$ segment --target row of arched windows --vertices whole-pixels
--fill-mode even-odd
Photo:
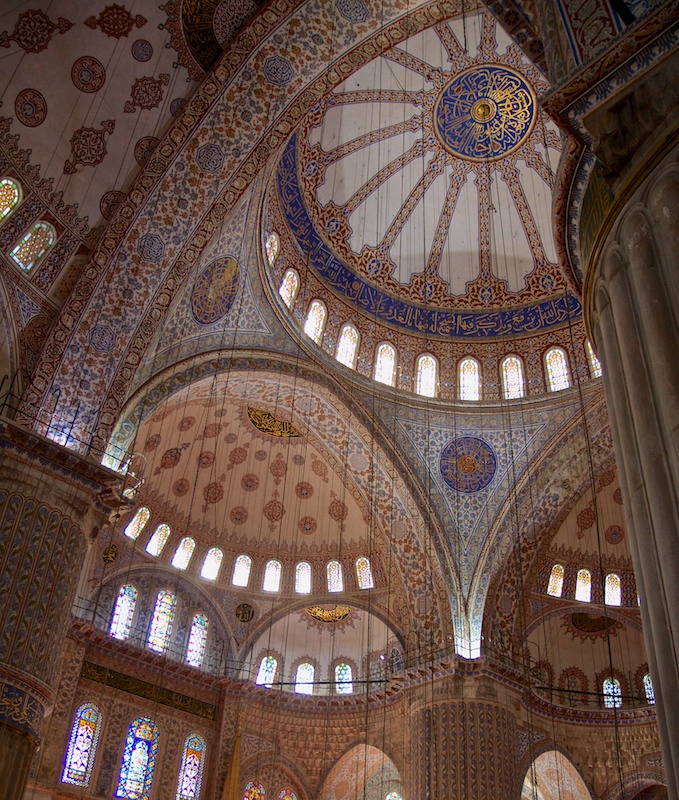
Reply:
[[[22,235],[9,251],[8,255],[21,269],[27,272],[42,258],[53,245],[56,240],[56,234],[52,225],[44,220],[38,220]],[[22,199],[22,193],[20,183],[9,177],[4,177],[0,182],[0,222],[6,219],[16,210]]]
[[[282,563],[275,559],[270,559],[265,566],[261,590],[268,592],[280,592],[282,573]],[[223,551],[216,546],[207,550],[200,573],[201,577],[210,580],[217,580],[223,559]],[[253,560],[246,554],[241,554],[235,560],[232,578],[232,585],[243,588],[248,587]],[[187,569],[195,548],[195,540],[191,537],[183,537],[179,543],[171,560],[171,565],[181,570]],[[312,567],[310,563],[301,560],[295,567],[294,587],[297,594],[310,594],[312,590]],[[152,534],[145,548],[146,552],[155,557],[160,556],[170,536],[171,530],[169,525],[161,522]],[[330,560],[326,566],[327,591],[332,592],[344,592],[343,564],[336,560]],[[362,555],[354,563],[358,588],[362,590],[374,588],[374,580],[369,559]],[[141,506],[124,530],[124,535],[134,540],[138,538],[150,518],[150,509]]]
[[[622,603],[622,585],[620,576],[615,573],[608,573],[605,578],[604,585],[604,604],[619,607]],[[576,581],[575,600],[582,602],[591,602],[592,588],[592,576],[590,570],[583,568],[578,571]],[[563,564],[555,563],[551,570],[546,594],[556,597],[562,597],[565,572]]]
[[[623,703],[622,689],[620,681],[614,677],[608,677],[603,680],[602,685],[603,699],[604,707],[610,709],[622,707]],[[655,705],[655,696],[653,684],[650,674],[646,673],[642,679],[644,692],[647,703],[650,705]]]
[[[130,722],[123,749],[114,797],[138,800],[148,800],[152,788],[160,736],[159,728],[150,717],[142,716]],[[76,710],[66,751],[61,779],[62,783],[84,787],[89,787],[94,766],[103,717],[101,710],[93,703],[85,703]],[[199,800],[206,754],[206,742],[199,733],[191,733],[184,742],[176,787],[175,800]]]
[[[544,366],[548,390],[554,392],[569,388],[573,384],[567,354],[563,348],[555,346],[547,350],[544,356]],[[524,365],[520,356],[511,353],[500,363],[500,378],[503,399],[518,399],[526,396],[526,386]],[[459,400],[481,401],[482,387],[481,365],[472,356],[460,360],[457,371]],[[423,353],[416,359],[415,380],[415,392],[426,397],[434,397],[438,395],[439,370],[437,357],[429,353]],[[397,350],[390,342],[381,342],[376,346],[373,373],[373,380],[389,386],[395,386],[397,371]],[[357,328],[349,322],[341,328],[335,351],[335,359],[351,369],[355,369],[360,338]],[[327,316],[326,305],[319,299],[313,299],[309,306],[304,325],[304,333],[317,344],[321,344]],[[299,287],[299,277],[295,269],[287,269],[279,290],[279,294],[287,306],[291,307]],[[586,350],[592,377],[601,377],[601,365],[588,340]]]
[[[314,682],[316,669],[314,665],[308,662],[301,662],[295,670],[294,693],[310,695],[314,694]],[[261,660],[255,681],[256,684],[271,689],[276,679],[279,666],[276,657],[272,655],[265,655]],[[354,677],[351,665],[340,661],[334,666],[334,689],[337,694],[352,694]]]
[[[177,601],[177,596],[169,590],[163,589],[157,595],[152,616],[147,633],[146,643],[149,648],[159,653],[165,653],[172,639]],[[138,596],[138,590],[132,583],[122,585],[113,608],[109,629],[110,636],[124,641],[130,637]],[[184,659],[187,664],[196,667],[202,666],[206,648],[209,623],[207,615],[201,611],[194,613],[186,645]]]

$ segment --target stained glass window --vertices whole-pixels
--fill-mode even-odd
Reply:
[[[195,542],[193,538],[189,537],[184,537],[180,542],[171,561],[172,566],[184,571],[188,566],[195,547]]]
[[[615,678],[606,678],[603,682],[603,692],[604,706],[607,708],[620,708],[622,705],[622,695],[620,682]]]
[[[438,369],[436,360],[432,355],[424,354],[417,359],[416,378],[416,393],[423,396],[430,397],[435,397],[437,393],[437,377]]]
[[[171,530],[169,525],[163,523],[157,526],[146,547],[146,551],[153,556],[159,556],[161,553],[170,535]]]
[[[201,571],[201,577],[211,580],[216,580],[218,575],[223,557],[223,553],[220,548],[214,547],[207,552]]]
[[[370,589],[374,587],[374,582],[370,562],[368,558],[362,556],[357,559],[356,564],[356,570],[359,589]]]
[[[333,560],[327,563],[327,583],[329,592],[343,592],[343,582],[342,567],[339,561]]]
[[[102,717],[100,709],[92,703],[86,703],[78,708],[75,714],[67,749],[61,781],[70,784],[87,787],[90,782],[101,726]]]
[[[285,273],[279,289],[279,294],[286,306],[290,309],[298,292],[300,282],[298,273],[293,269],[288,269]]]
[[[299,800],[296,794],[291,788],[287,787],[287,788],[282,789],[278,796],[278,800]]]
[[[336,351],[336,358],[339,362],[354,370],[359,340],[358,332],[354,326],[350,324],[345,324],[341,331]]]
[[[643,685],[646,699],[649,704],[655,704],[655,696],[654,689],[651,677],[649,673],[646,673],[643,677]]]
[[[186,658],[186,663],[199,668],[202,664],[206,647],[208,627],[209,623],[207,616],[204,613],[200,612],[194,615],[190,631],[187,647]]]
[[[545,355],[545,361],[547,373],[547,380],[549,391],[558,391],[569,388],[571,383],[567,357],[565,351],[558,347],[552,347]]]
[[[459,394],[461,400],[470,401],[476,401],[480,400],[480,371],[478,362],[472,358],[464,358],[459,365]]]
[[[595,353],[588,339],[586,342],[586,348],[590,369],[591,375],[594,379],[602,376],[602,369],[600,361]]]
[[[315,300],[310,304],[304,328],[304,333],[312,339],[315,343],[320,344],[326,319],[326,310],[324,305],[320,300]]]
[[[258,685],[268,688],[272,687],[275,677],[277,666],[277,659],[270,655],[268,655],[262,658],[255,683]]]
[[[619,576],[615,573],[611,573],[606,576],[605,582],[604,597],[605,604],[613,606],[621,606],[621,581]]]
[[[586,602],[590,602],[591,598],[591,575],[588,569],[580,569],[577,574],[575,597],[576,601]]]
[[[381,343],[377,349],[374,373],[374,380],[389,386],[393,386],[395,381],[396,365],[396,350],[390,343]]]
[[[282,567],[279,561],[273,559],[266,564],[262,589],[268,592],[278,592],[280,588],[281,574]]]
[[[402,800],[401,796],[396,792],[389,792],[386,796],[385,800]]]
[[[153,720],[148,717],[141,717],[134,720],[129,727],[124,749],[118,783],[115,796],[132,800],[149,800],[156,763],[159,737],[159,730]]]
[[[277,233],[270,233],[267,237],[265,243],[265,249],[269,266],[273,266],[278,255],[279,249],[279,239]]]
[[[150,516],[150,509],[143,507],[138,510],[133,518],[124,529],[124,535],[134,540],[136,540],[147,523]]]
[[[311,591],[312,573],[312,569],[310,564],[306,562],[301,562],[296,565],[295,572],[295,592],[303,594],[309,594]]]
[[[302,663],[297,667],[295,685],[295,692],[309,695],[313,694],[313,684],[315,671],[313,665],[309,663]]]
[[[525,396],[525,386],[522,363],[519,357],[513,355],[509,355],[503,361],[501,367],[503,395],[504,399],[516,399]]]
[[[29,271],[54,243],[56,237],[52,226],[47,223],[40,221],[32,226],[22,237],[11,251],[9,255],[22,270]]]
[[[114,608],[110,628],[110,635],[120,640],[124,640],[129,638],[138,593],[136,587],[131,584],[124,584],[120,589]]]
[[[204,738],[197,734],[191,734],[186,740],[183,749],[177,787],[176,800],[197,800],[200,796],[206,746]]]
[[[350,665],[346,663],[340,663],[335,666],[335,680],[336,692],[339,694],[351,694],[353,691],[353,687],[352,670]]]
[[[148,646],[152,649],[160,653],[164,652],[171,638],[174,619],[176,600],[175,595],[166,590],[161,590],[157,596],[152,620],[148,636]]]
[[[19,184],[11,178],[3,178],[0,182],[0,220],[6,218],[14,209],[20,201],[21,197],[21,190]]]
[[[232,582],[233,586],[243,587],[247,587],[249,582],[249,578],[252,562],[251,558],[245,554],[240,554],[235,561]]]
[[[562,565],[558,564],[554,564],[551,571],[547,592],[550,595],[556,597],[561,597],[563,588],[564,576],[564,569]]]
[[[263,800],[266,796],[265,789],[261,783],[251,781],[246,784],[243,800]]]

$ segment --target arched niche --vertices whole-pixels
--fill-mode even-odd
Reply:
[[[592,796],[579,772],[567,757],[557,750],[549,750],[536,757],[530,766],[524,779],[522,790],[522,800],[593,800]]]
[[[403,797],[401,776],[393,761],[380,749],[371,745],[360,744],[353,747],[342,756],[329,771],[319,795],[319,800],[383,800],[392,791]]]

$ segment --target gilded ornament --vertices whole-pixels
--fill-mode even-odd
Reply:
[[[118,548],[116,544],[110,544],[103,550],[102,555],[102,560],[105,564],[109,564],[113,563],[116,559],[118,554]]]
[[[300,437],[301,433],[296,430],[290,423],[276,419],[273,415],[268,412],[248,407],[247,413],[252,424],[260,431],[274,436],[287,438]]]
[[[349,606],[341,605],[337,605],[332,608],[328,608],[323,606],[313,606],[306,609],[307,613],[313,618],[319,621],[327,623],[336,623],[346,618],[349,614],[351,610]]]

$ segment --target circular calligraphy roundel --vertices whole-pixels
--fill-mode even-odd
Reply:
[[[484,441],[478,438],[470,436],[464,436],[451,441],[443,448],[440,458],[440,473],[447,485],[460,492],[471,493],[484,489],[491,482],[496,470],[496,457],[491,447]]]
[[[438,137],[445,149],[463,159],[481,161],[499,158],[506,155],[521,145],[531,132],[535,118],[536,100],[532,90],[524,78],[518,73],[505,67],[490,65],[473,67],[455,76],[443,89],[435,107],[435,126]]]
[[[191,307],[194,318],[199,324],[208,325],[217,322],[229,311],[234,300],[238,288],[239,278],[239,270],[238,263],[235,258],[228,256],[213,261],[201,272],[196,281],[191,296]]]

